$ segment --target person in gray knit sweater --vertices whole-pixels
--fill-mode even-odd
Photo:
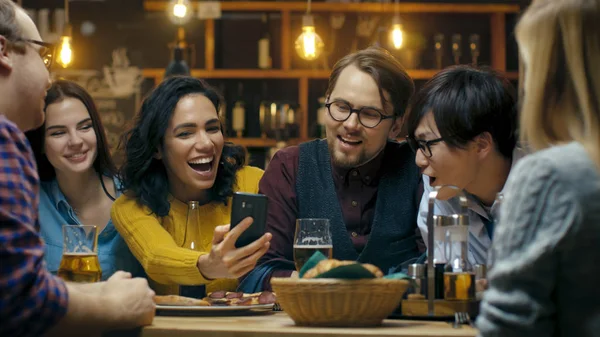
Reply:
[[[483,337],[496,336],[570,336],[583,337],[600,335],[600,274],[598,270],[600,234],[600,56],[600,0],[535,0],[522,17],[516,29],[516,34],[525,70],[521,75],[524,90],[521,115],[521,137],[537,152],[522,159],[513,170],[505,188],[505,200],[501,207],[501,218],[496,230],[492,247],[493,265],[489,273],[489,288],[484,295],[476,325]]]

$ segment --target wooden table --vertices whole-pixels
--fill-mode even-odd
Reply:
[[[465,325],[455,330],[449,323],[443,322],[392,320],[385,320],[382,327],[360,328],[333,328],[297,327],[289,316],[282,312],[247,316],[211,317],[175,317],[157,316],[154,320],[153,325],[142,329],[137,336],[150,337],[165,337],[169,336],[179,337],[202,336],[227,337],[247,337],[270,336],[293,337],[368,336],[393,336],[416,337],[424,336],[435,337],[457,336],[464,337],[473,337],[477,335],[477,330]]]

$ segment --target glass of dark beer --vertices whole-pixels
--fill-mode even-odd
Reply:
[[[58,276],[66,281],[87,283],[100,281],[102,274],[97,252],[97,226],[64,225],[63,228],[63,253],[60,265],[58,271]]]
[[[297,219],[293,250],[294,260],[297,271],[300,271],[303,266],[317,250],[330,259],[332,258],[333,251],[329,220],[327,219]]]

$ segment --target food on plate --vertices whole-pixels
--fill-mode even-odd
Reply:
[[[204,300],[193,298],[175,295],[154,295],[154,300],[157,305],[183,306],[210,306],[210,303]]]
[[[265,291],[251,294],[247,294],[242,292],[235,292],[218,291],[207,294],[209,295],[203,299],[199,299],[175,295],[158,295],[154,296],[154,300],[157,305],[184,306],[246,306],[253,305],[274,304],[276,301],[276,297],[275,293],[269,291]]]
[[[233,292],[217,291],[207,294],[209,295],[203,299],[213,306],[243,306],[265,304],[273,304],[277,301],[274,292],[266,291],[250,294],[239,292]]]
[[[315,267],[314,267],[306,272],[303,276],[303,278],[313,278],[330,270],[338,267],[346,265],[356,264],[359,262],[353,261],[342,261],[334,259],[321,260]],[[362,264],[362,266],[370,272],[376,277],[379,278],[383,277],[383,274],[379,268],[371,264]]]

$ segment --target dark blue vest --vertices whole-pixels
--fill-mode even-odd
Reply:
[[[420,174],[414,160],[415,156],[407,144],[388,142],[385,150],[381,176],[379,180],[375,213],[368,241],[362,252],[358,254],[348,234],[337,196],[331,170],[330,154],[325,140],[314,140],[300,145],[300,151],[298,173],[296,180],[296,192],[300,218],[328,218],[330,223],[333,245],[333,257],[342,260],[353,260],[376,265],[385,273],[394,268],[409,262],[420,256],[416,241],[417,217],[419,200],[416,200]]]

